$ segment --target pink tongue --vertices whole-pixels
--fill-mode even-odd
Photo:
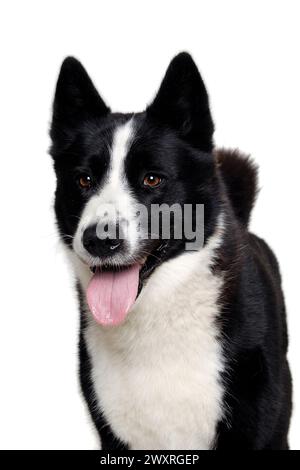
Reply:
[[[96,321],[102,325],[108,326],[120,324],[124,319],[135,301],[137,295],[139,280],[139,272],[140,266],[137,264],[129,268],[118,272],[97,272],[92,278],[87,289],[87,301],[90,309]]]

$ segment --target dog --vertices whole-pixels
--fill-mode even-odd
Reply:
[[[288,340],[285,307],[278,264],[275,255],[264,241],[249,231],[249,218],[257,195],[257,168],[251,158],[236,150],[215,149],[213,140],[214,126],[205,85],[191,56],[184,51],[172,60],[154,99],[144,112],[123,114],[111,112],[97,91],[81,63],[69,56],[62,64],[55,92],[51,130],[51,154],[57,179],[55,210],[58,231],[75,274],[80,308],[80,328],[79,351],[81,388],[103,449],[196,449],[200,450],[221,449],[288,449],[288,433],[291,410],[291,379],[287,358]],[[153,238],[138,235],[137,207],[142,206],[148,209],[162,205],[192,206],[191,219],[195,226],[197,204],[204,208],[202,245],[196,249],[187,249],[188,236],[174,237],[175,221],[171,218],[170,238],[164,238],[160,229]],[[104,209],[108,207],[116,208],[116,216]],[[104,230],[109,226],[115,228],[115,234]]]

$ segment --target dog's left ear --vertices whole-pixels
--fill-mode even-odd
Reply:
[[[183,52],[178,55],[171,61],[158,92],[153,102],[146,110],[148,116],[160,124],[176,130],[180,137],[199,149],[208,152],[212,152],[213,144],[212,140],[214,127],[209,107],[209,101],[207,92],[205,86],[195,63],[189,54]]]
[[[62,64],[57,83],[53,106],[53,115],[50,135],[54,144],[63,147],[72,141],[78,129],[82,124],[90,121],[96,118],[101,118],[109,113],[110,109],[105,104],[83,66],[78,60],[72,57],[67,57]]]

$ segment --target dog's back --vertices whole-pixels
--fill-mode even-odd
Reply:
[[[273,449],[288,449],[287,437],[291,410],[291,380],[289,368],[286,358],[288,341],[285,306],[281,283],[281,277],[278,262],[273,252],[264,240],[247,231],[252,208],[257,194],[257,168],[249,157],[236,150],[232,151],[222,149],[215,152],[220,171],[233,212],[239,223],[237,239],[239,247],[234,266],[227,273],[228,281],[225,285],[223,301],[224,323],[221,318],[223,335],[228,340],[225,347],[229,360],[230,378],[224,376],[224,382],[228,378],[226,395],[231,414],[228,422],[224,421],[219,426],[218,448],[227,448],[240,442],[243,447]]]

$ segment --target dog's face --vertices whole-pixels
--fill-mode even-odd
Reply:
[[[56,90],[51,135],[53,144],[51,150],[57,176],[57,186],[55,204],[56,215],[61,238],[90,269],[105,272],[102,276],[108,277],[115,271],[138,273],[138,289],[142,288],[145,280],[161,262],[182,252],[185,248],[186,238],[184,232],[180,238],[175,235],[174,217],[170,219],[169,237],[165,238],[160,223],[153,233],[151,208],[165,204],[169,207],[191,205],[193,222],[195,217],[195,204],[204,204],[205,210],[204,238],[212,232],[218,208],[218,197],[214,161],[211,153],[213,128],[206,90],[197,68],[189,55],[180,53],[171,63],[156,97],[145,112],[136,114],[112,114],[99,95],[80,63],[71,58],[66,59],[62,66]]]

